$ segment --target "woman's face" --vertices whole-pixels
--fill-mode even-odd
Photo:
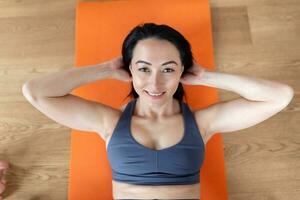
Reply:
[[[139,97],[147,101],[163,102],[163,101],[172,99],[175,92],[176,92],[183,69],[181,61],[179,52],[173,44],[166,40],[162,40],[151,38],[139,41],[135,47],[133,53],[133,57],[130,65],[130,69],[132,76],[134,89],[138,93]],[[155,98],[146,92],[157,94],[164,92],[161,96]]]

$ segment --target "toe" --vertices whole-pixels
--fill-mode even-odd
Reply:
[[[5,185],[0,182],[0,195],[4,192],[5,188]]]
[[[9,163],[7,161],[1,160],[0,161],[0,169],[5,169],[9,168]]]

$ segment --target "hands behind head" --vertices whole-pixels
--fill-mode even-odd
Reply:
[[[193,62],[193,66],[189,69],[188,69],[186,73],[182,75],[181,79],[180,77],[180,82],[184,84],[196,85],[199,84],[200,79],[203,78],[204,74],[204,73],[208,70],[197,63],[196,64],[195,59]],[[122,56],[118,56],[118,57],[112,59],[107,62],[108,63],[110,68],[112,71],[112,77],[115,79],[127,82],[132,82],[132,78],[131,74],[126,71],[123,67],[124,65],[123,61]]]
[[[112,71],[112,77],[115,79],[123,81],[130,82],[132,81],[132,77],[131,77],[130,73],[129,73],[123,68],[124,64],[123,61],[122,56],[117,56],[119,57],[114,58],[107,62],[108,63],[110,68]]]
[[[193,66],[187,70],[186,74],[183,74],[181,78],[180,77],[180,82],[184,84],[197,85],[199,85],[200,80],[203,78],[204,74],[207,70],[207,69],[196,63],[195,59],[193,62]]]

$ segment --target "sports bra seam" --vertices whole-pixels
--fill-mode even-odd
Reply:
[[[189,112],[188,116],[192,119],[193,123],[192,121],[192,127],[194,127],[196,129],[197,133],[198,134],[194,134],[192,135],[197,135],[196,137],[200,138],[201,142],[203,146],[204,152],[205,150],[205,144],[200,130],[198,126],[195,118],[193,114],[193,111],[189,108],[188,104],[184,105],[186,106],[188,110],[187,112]]]
[[[109,149],[111,141],[112,141],[112,139],[119,128],[122,121],[124,117],[124,115],[125,115],[129,112],[124,112],[128,110],[128,107],[130,102],[128,102],[125,108],[119,118],[116,125],[113,130],[111,134],[111,136],[108,144],[107,145],[107,149]]]

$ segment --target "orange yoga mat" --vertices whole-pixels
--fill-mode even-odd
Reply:
[[[121,55],[121,48],[123,40],[132,28],[141,23],[149,22],[153,22],[157,24],[167,24],[182,33],[191,44],[194,57],[198,63],[214,71],[213,50],[210,11],[208,0],[119,0],[117,1],[89,2],[82,2],[77,5],[76,16],[76,60],[75,67],[81,67],[104,62],[117,56]],[[106,152],[105,143],[99,135],[93,132],[85,132],[76,130],[72,130],[71,135],[71,152],[68,200],[109,200],[113,199],[112,192],[112,174]],[[200,176],[201,200],[223,200],[227,199],[222,136],[218,133],[210,140],[206,146],[206,151],[204,163],[202,167]],[[120,108],[132,99],[124,99],[129,93],[131,88],[131,84],[113,79],[106,79],[97,81],[80,87],[73,91],[74,94],[89,100],[100,102],[115,108]],[[215,88],[198,85],[183,85],[186,97],[185,103],[189,105],[192,110],[199,109],[214,103],[218,101],[217,89]]]

